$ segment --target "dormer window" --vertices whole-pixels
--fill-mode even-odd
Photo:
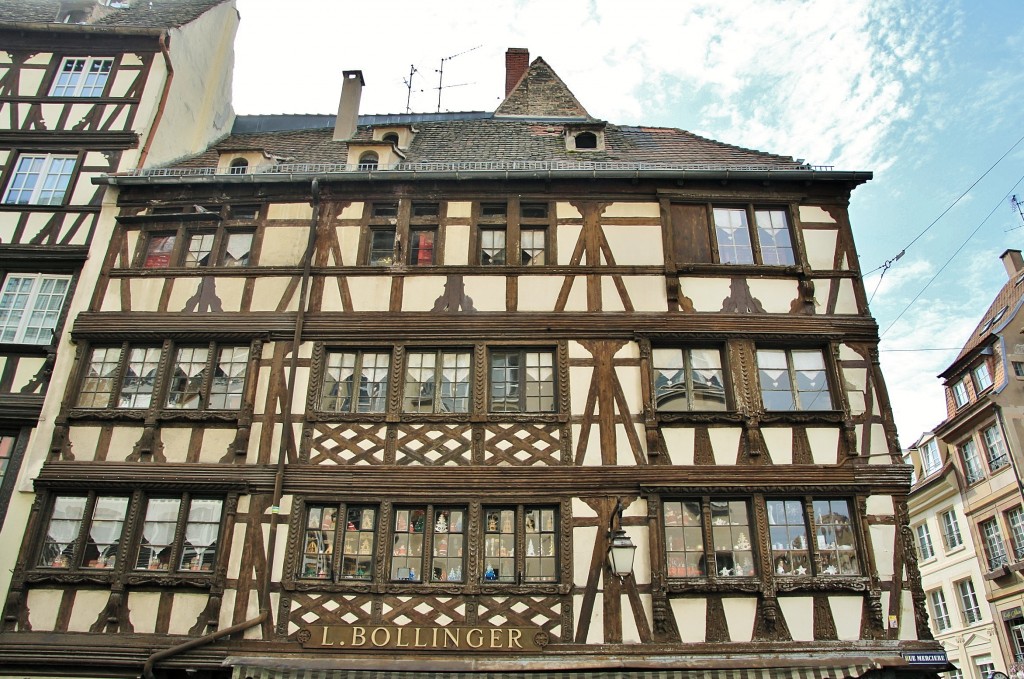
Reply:
[[[390,132],[383,135],[382,140],[387,142],[391,142],[397,146],[399,143],[399,135],[394,132]]]
[[[605,132],[603,123],[579,123],[566,125],[565,131],[566,149],[570,151],[605,151]]]
[[[236,158],[231,161],[229,168],[229,174],[235,175],[246,174],[249,164],[245,158]]]
[[[379,158],[377,153],[369,151],[360,155],[357,169],[361,171],[373,171],[378,168]]]
[[[591,132],[581,132],[575,136],[575,144],[577,150],[586,149],[597,149],[597,136]]]

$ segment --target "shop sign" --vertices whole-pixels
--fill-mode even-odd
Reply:
[[[1002,611],[1001,614],[1002,620],[1006,621],[1018,618],[1024,617],[1024,611],[1022,611],[1022,607],[1018,606]]]
[[[460,627],[348,625],[313,625],[302,629],[296,635],[297,640],[307,649],[341,650],[432,650],[505,652],[540,651],[548,644],[549,637],[541,628],[499,627]]]
[[[926,665],[944,665],[948,664],[948,658],[944,650],[936,652],[906,652],[902,654],[903,658],[910,664],[915,665],[921,664]]]

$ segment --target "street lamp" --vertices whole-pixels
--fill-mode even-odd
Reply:
[[[607,558],[609,567],[614,574],[621,579],[629,576],[632,572],[636,548],[631,539],[621,527],[622,509],[621,500],[617,500],[617,504],[610,518],[610,523],[608,532],[609,546]],[[616,518],[618,518],[619,527],[615,529]]]

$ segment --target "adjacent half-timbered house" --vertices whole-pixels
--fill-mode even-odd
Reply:
[[[338,116],[239,118],[232,134],[202,153],[163,169],[113,173],[97,180],[117,195],[117,224],[109,243],[93,248],[103,267],[90,300],[70,330],[77,350],[50,440],[31,449],[42,466],[4,611],[0,662],[27,674],[274,677],[533,676],[925,677],[945,668],[941,647],[931,638],[907,515],[910,469],[902,464],[847,214],[851,190],[871,177],[723,144],[681,130],[616,125],[591,117],[546,62],[509,50],[506,98],[495,112],[357,116],[362,73],[345,71]],[[612,544],[635,559],[612,572]]]
[[[61,394],[71,357],[57,354],[75,288],[83,289],[86,302],[101,267],[85,265],[91,242],[101,240],[101,253],[113,226],[113,207],[104,213],[104,187],[91,181],[98,176],[167,161],[197,152],[230,129],[230,53],[238,17],[232,3],[219,0],[188,0],[172,3],[84,0],[20,0],[0,5],[0,522],[8,509],[17,472],[43,407],[43,398],[52,376]],[[28,503],[10,509],[25,515]],[[13,563],[13,555],[7,555],[4,574]],[[3,532],[3,539],[17,541],[21,526],[13,538]]]

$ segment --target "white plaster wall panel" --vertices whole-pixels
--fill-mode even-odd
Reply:
[[[241,310],[241,301],[244,291],[245,279],[240,277],[219,277],[210,279],[214,284],[214,289],[215,293],[222,303],[222,310],[225,312],[236,312]]]
[[[854,361],[863,360],[863,356],[850,346],[846,344],[840,344],[839,349],[839,359],[842,361]]]
[[[912,595],[911,591],[903,591],[901,596],[902,606],[902,613],[900,621],[900,629],[899,638],[903,640],[916,640],[917,638],[914,610]]]
[[[587,281],[585,276],[575,276],[572,281],[570,290],[565,307],[565,311],[573,312],[580,311],[587,311]],[[558,291],[561,291],[561,282],[558,285]]]
[[[365,311],[387,311],[389,307],[391,285],[390,278],[385,276],[366,276],[356,277],[348,277],[349,287],[352,299],[354,311],[360,312]]]
[[[590,644],[599,644],[604,642],[603,632],[604,628],[603,613],[603,594],[600,593],[596,595],[591,616],[589,622],[589,627],[585,643]],[[582,622],[580,615],[582,609],[583,595],[574,595],[573,600],[574,614],[573,619],[578,628]],[[575,629],[573,632],[565,635],[570,639],[575,637]]]
[[[119,109],[113,105],[107,105],[105,113],[112,113],[116,114],[113,121],[109,125],[111,129],[120,130],[127,128],[129,111],[127,108]],[[104,120],[104,125],[107,123]]]
[[[138,66],[143,66],[143,60],[139,54],[129,53],[123,53],[121,59],[121,65],[125,67]]]
[[[575,497],[571,499],[571,504],[572,516],[575,518],[596,518],[598,515],[596,511],[581,499]]]
[[[810,641],[814,640],[813,623],[813,597],[806,597],[780,596],[778,599],[781,610],[794,641]]]
[[[312,207],[309,203],[273,203],[268,206],[267,217],[270,220],[311,220],[313,212]],[[302,242],[305,243],[305,237]]]
[[[615,424],[616,446],[616,455],[617,465],[622,466],[634,466],[638,464],[627,435],[627,431],[624,424]],[[632,425],[634,432],[634,436],[640,440],[641,460],[646,460],[646,455],[645,434],[643,429],[643,425]]]
[[[160,592],[151,592],[129,591],[127,602],[129,610],[129,619],[136,634],[147,634],[154,633],[156,628],[156,620],[160,596]]]
[[[989,484],[990,492],[995,493],[1012,485],[1016,485],[1016,479],[1014,479],[1012,475],[1006,474],[993,474],[989,479]]]
[[[645,376],[642,372],[639,366],[616,366],[615,370],[625,398],[626,404],[630,413],[638,413],[642,412],[642,388],[641,383]]]
[[[280,226],[270,225],[264,231],[264,238],[261,248],[259,265],[264,266],[301,266],[308,239],[308,227],[294,226]],[[273,204],[269,212],[273,212]]]
[[[739,441],[742,432],[740,428],[724,427],[709,427],[709,436],[715,459],[717,465],[735,465],[737,458]]]
[[[216,428],[206,428],[203,432],[202,442],[198,461],[201,463],[218,463],[226,454],[230,445],[234,441],[237,431],[235,428],[226,429]]]
[[[71,245],[87,245],[89,240],[90,234],[89,222],[87,221],[81,225],[70,239],[67,239],[67,243]],[[70,232],[73,225],[75,215],[70,214],[65,216],[64,223],[64,227],[61,233],[61,240],[64,241],[66,237]]]
[[[767,279],[747,278],[752,297],[760,301],[766,312],[785,314],[789,313],[791,305],[798,295],[798,288],[797,281],[793,280]]]
[[[665,427],[661,429],[668,455],[672,465],[694,465],[695,429],[683,427]]]
[[[100,172],[80,172],[76,181],[74,190],[69,201],[71,205],[87,205],[95,194],[97,187],[91,183],[92,178],[99,176]]]
[[[569,358],[573,359],[575,358],[592,359],[592,354],[580,343],[570,339],[567,343],[567,350]]]
[[[556,205],[556,215],[558,219],[578,219],[582,217],[581,213],[579,211],[575,206],[568,202],[558,202]]]
[[[872,495],[867,498],[866,510],[869,515],[890,516],[894,515],[895,513],[892,497],[887,495]]]
[[[342,262],[332,262],[338,266],[352,266],[358,264],[358,251],[360,232],[360,226],[341,226],[337,228],[337,235],[341,252]],[[331,252],[331,259],[335,255]]]
[[[632,225],[628,226],[610,225],[602,225],[604,234],[613,255],[616,265],[651,265],[660,266],[664,264],[661,228],[659,224],[655,223],[650,225]]]
[[[8,149],[2,149],[0,152],[0,162],[6,163],[10,156],[12,151]],[[17,216],[15,212],[14,214],[15,218]]]
[[[288,530],[279,530],[275,538],[276,544],[275,558],[272,570],[272,582],[280,582],[282,578],[284,563],[287,553]],[[283,521],[286,522],[287,513],[282,510]]]
[[[838,460],[839,430],[834,427],[807,427],[806,431],[814,463],[826,465],[836,464]]]
[[[585,410],[590,389],[593,373],[593,368],[584,366],[570,366],[569,370],[570,404],[570,412],[574,414],[582,414]]]
[[[814,301],[816,313],[823,314],[828,307],[828,302],[830,295],[831,287],[834,283],[832,279],[812,279],[814,287]]]
[[[328,275],[324,281],[320,305],[320,310],[324,312],[343,312],[343,305],[341,295],[338,284],[339,277]]]
[[[620,609],[622,612],[622,643],[629,644],[637,644],[642,642],[634,612],[630,601],[628,595],[620,595]],[[640,598],[644,616],[647,622],[647,629],[651,629],[653,622],[651,612],[652,604],[651,606],[652,597],[648,594],[640,594]]]
[[[338,216],[338,219],[361,219],[364,209],[364,203],[360,201],[356,201],[345,207],[342,210]]]
[[[203,612],[209,598],[209,594],[194,594],[176,593],[173,598],[168,629],[168,634],[186,634],[195,625],[199,615]]]
[[[570,263],[574,251],[582,229],[582,225],[578,224],[560,224],[557,228],[557,240],[558,244],[557,251],[557,264],[566,265]],[[558,217],[563,217],[560,213]]]
[[[109,97],[124,97],[133,83],[141,76],[139,71],[131,70],[119,70],[115,75],[113,82],[111,85]]]
[[[577,548],[573,550],[573,564],[574,584],[581,589],[587,585],[593,556],[592,547],[596,542],[599,528],[595,526],[573,527],[573,543]]]
[[[870,425],[870,441],[867,447],[868,449],[862,452],[862,454],[873,455],[879,456],[871,459],[877,464],[887,464],[892,463],[883,455],[889,451],[884,428],[884,426],[880,423]]]
[[[68,624],[68,632],[88,632],[90,627],[94,624],[108,601],[110,596],[110,591],[92,590],[78,588],[75,594],[75,598]]]
[[[232,542],[233,548],[229,555],[227,570],[227,577],[231,579],[237,579],[240,574],[240,568],[242,553],[241,547],[246,544],[246,538],[247,524],[240,523],[236,523],[233,528]],[[240,505],[237,512],[239,516],[243,516],[243,511]],[[248,508],[245,509],[247,514]]]
[[[780,427],[763,427],[761,432],[770,456],[774,464],[792,464],[792,446],[793,440],[792,433],[792,429]]]
[[[680,277],[680,286],[682,293],[691,300],[696,312],[716,312],[721,311],[723,301],[730,293],[730,280],[726,279],[695,277]]]
[[[660,204],[656,202],[618,202],[610,205],[605,208],[602,213],[602,217],[615,217],[634,218],[649,217],[656,220],[660,219]]]
[[[70,105],[67,104],[45,103],[39,106],[40,114],[47,129],[52,130],[57,130],[60,116],[62,111]],[[67,127],[70,128],[81,118],[80,114],[78,118],[72,118],[76,109],[80,109],[83,107],[71,105],[71,113]],[[27,111],[22,106],[19,106],[19,112]],[[24,122],[24,116],[20,119]]]
[[[163,444],[163,454],[167,458],[167,462],[179,463],[183,463],[187,460],[189,444],[192,430],[190,427],[164,427],[159,431],[160,438]]]
[[[245,618],[250,619],[256,617],[259,613],[259,601],[257,593],[251,591],[247,598],[247,603],[245,613]],[[250,640],[257,640],[262,639],[262,625],[257,625],[252,628],[250,628],[243,633],[243,639]]]
[[[0,243],[5,243],[9,244],[13,242],[14,234],[20,214],[19,212],[8,212],[0,215]],[[0,159],[0,164],[6,163],[6,159]]]
[[[54,629],[63,592],[59,590],[37,589],[29,589],[26,599],[26,604],[29,614],[29,622],[33,631],[49,631]]]
[[[50,63],[50,59],[55,56],[49,52],[43,52],[31,56],[23,62],[28,65],[46,65]]]
[[[39,372],[46,362],[45,358],[26,357],[22,356],[18,362],[11,386],[11,392],[20,392],[20,389],[28,384]]]
[[[847,399],[849,404],[851,415],[860,415],[866,412],[866,400],[864,392],[860,391],[847,391]]]
[[[468,261],[470,234],[470,225],[460,225],[450,224],[445,227],[444,265],[467,265]]]
[[[664,278],[660,276],[624,276],[623,282],[635,311],[640,312],[667,312],[667,293]]]
[[[131,311],[157,311],[164,281],[160,278],[133,278],[128,280],[131,298]],[[198,279],[184,279],[196,285],[191,293],[183,297],[186,299],[193,294],[198,286]],[[107,286],[116,290],[119,286],[119,281],[110,281]]]
[[[22,96],[44,96],[47,94],[42,86],[45,70],[39,69],[22,69],[19,75],[19,94]],[[48,125],[47,129],[52,130],[56,128]]]
[[[648,585],[651,581],[650,544],[649,530],[647,526],[624,526],[623,528],[636,546],[633,572],[636,583],[640,585]]]
[[[829,604],[835,624],[837,636],[840,640],[859,640],[860,632],[863,609],[863,600],[862,596],[833,595],[828,598]]]
[[[95,459],[95,453],[102,427],[70,426],[68,433],[68,439],[70,443],[72,452],[77,460],[88,460]]]
[[[756,597],[724,597],[722,601],[724,611],[728,627],[731,642],[750,642],[753,634],[753,627],[756,611]]]
[[[564,278],[560,276],[550,276],[522,275],[518,278],[518,311],[553,311]]]
[[[308,366],[303,367],[301,366],[296,369],[295,385],[297,386],[293,390],[293,394],[292,413],[301,413],[305,408],[307,393],[311,372]]]
[[[799,218],[801,222],[816,223],[821,223],[836,224],[835,219],[825,210],[819,206],[807,205],[803,205],[799,207]]]
[[[802,234],[808,261],[812,270],[832,270],[835,257],[835,250],[838,238],[838,230],[816,230],[804,229]]]
[[[254,400],[254,414],[264,414],[266,406],[266,399],[270,381],[271,368],[268,366],[258,370],[257,374],[249,377],[257,380],[256,392]]]
[[[670,598],[670,605],[683,643],[703,643],[706,639],[706,629],[707,599],[700,597]]]
[[[896,527],[891,525],[876,525],[868,526],[874,553],[875,561],[879,576],[883,581],[891,579],[894,573],[893,564],[893,553]]]
[[[100,311],[122,311],[121,299],[120,281],[115,280],[111,280],[107,282],[100,305]]]
[[[60,109],[69,106],[69,111],[66,126],[70,128],[77,124],[94,111],[96,104],[90,100],[82,103],[64,104],[58,105],[55,111],[59,114]],[[56,123],[56,119],[54,119],[54,126],[49,126],[49,119],[47,119],[49,129],[55,129]],[[50,113],[44,110],[44,117]]]
[[[449,218],[469,219],[471,216],[472,203],[467,201],[455,201],[447,203],[447,207],[446,216]]]
[[[44,229],[54,213],[41,210],[35,210],[30,213],[25,225],[21,238],[21,243],[28,243]]]
[[[203,278],[193,277],[171,278],[172,289],[168,301],[167,309],[171,312],[180,312],[184,310],[190,299],[198,295],[203,284]],[[134,285],[136,281],[153,282],[162,285],[163,281],[159,279],[133,279],[132,300],[133,311],[139,311],[135,296]],[[159,286],[156,291],[158,300],[161,289]],[[155,301],[152,309],[144,310],[157,310]],[[196,304],[196,309],[200,308]]]
[[[255,279],[252,298],[250,305],[250,311],[275,311],[288,288],[291,278],[287,277],[261,277]],[[296,311],[298,304],[299,291],[297,287],[286,305],[286,311]],[[331,287],[329,282],[325,287]]]
[[[474,308],[480,311],[506,311],[506,278],[502,276],[464,276],[465,294],[472,299]],[[433,306],[437,297],[442,294],[444,279],[441,279],[442,285],[433,296],[423,300],[424,311],[429,311]],[[409,295],[410,281],[406,280],[405,295]],[[419,279],[417,279],[413,287],[421,289]],[[406,300],[403,299],[403,307]]]
[[[854,291],[854,284],[852,280],[848,279],[843,279],[839,281],[839,290],[837,298],[835,314],[858,314],[859,312]]]
[[[123,263],[124,268],[132,265],[141,235],[140,230],[129,230],[125,232],[126,246],[128,260]],[[119,257],[115,265],[120,268],[122,265]]]
[[[430,311],[433,307],[437,298],[443,294],[446,282],[446,278],[442,276],[418,276],[406,278],[403,290],[402,311]],[[466,286],[466,294],[473,298],[474,307],[479,310],[483,310],[477,301],[477,296],[472,293],[468,280]],[[500,285],[502,300],[502,309],[504,309],[504,278],[495,282]]]
[[[591,428],[586,444],[583,462],[583,466],[600,466],[602,463],[599,438],[599,428],[595,426]],[[582,429],[580,425],[572,425],[574,444],[569,454],[575,459],[577,447],[579,444]]]
[[[143,427],[133,426],[115,426],[112,431],[106,459],[111,462],[119,462],[123,461],[132,454],[135,445],[140,439],[144,430]]]

